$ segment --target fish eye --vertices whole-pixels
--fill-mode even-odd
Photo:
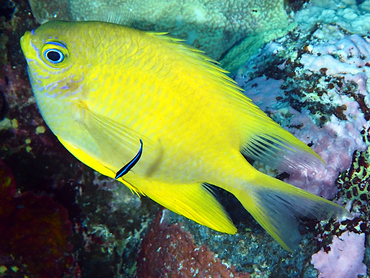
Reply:
[[[44,52],[44,57],[50,62],[54,64],[61,63],[64,59],[64,55],[60,50],[56,49],[49,49]]]
[[[67,47],[66,44],[58,41],[49,41],[51,42],[46,42],[40,51],[40,56],[43,61],[48,65],[54,68],[60,68],[65,66],[68,61],[69,56],[69,52]]]

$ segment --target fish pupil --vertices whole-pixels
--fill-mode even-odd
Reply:
[[[52,63],[59,63],[63,61],[64,60],[64,56],[62,52],[56,49],[51,49],[45,52],[45,58]]]

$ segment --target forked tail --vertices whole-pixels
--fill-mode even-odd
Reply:
[[[238,192],[232,192],[253,217],[257,220],[262,227],[288,251],[294,251],[300,242],[301,236],[298,229],[299,222],[299,218],[305,217],[311,219],[316,219],[320,220],[335,217],[350,216],[346,209],[334,203],[298,188],[274,178],[261,173],[259,173],[253,181],[252,185],[250,181],[245,186],[239,187]]]

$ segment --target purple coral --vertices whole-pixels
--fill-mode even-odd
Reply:
[[[365,248],[364,244],[365,240],[365,234],[359,234],[348,232],[346,232],[339,237],[335,236],[329,252],[327,253],[323,250],[320,251],[312,256],[311,262],[315,268],[319,270],[319,277],[332,278],[356,278],[360,275],[366,275],[367,270],[365,265],[362,261],[364,256]]]
[[[310,45],[307,39],[294,43],[306,45],[301,48],[297,48],[294,54],[288,51],[284,54],[283,44],[269,43],[255,60],[273,64],[259,73],[249,74],[249,78],[258,75],[254,78],[247,79],[249,69],[245,69],[246,73],[241,71],[235,78],[239,85],[243,87],[249,97],[275,120],[301,140],[311,146],[313,150],[319,154],[327,164],[316,172],[297,173],[291,172],[287,182],[311,192],[329,199],[333,199],[338,190],[334,183],[339,173],[344,171],[351,165],[353,152],[357,150],[364,151],[367,147],[362,138],[361,132],[369,127],[370,111],[366,105],[368,78],[370,71],[370,41],[357,35],[353,35],[329,42],[323,42],[313,38]],[[260,62],[256,61],[255,67],[260,67]],[[259,76],[262,74],[274,77]]]

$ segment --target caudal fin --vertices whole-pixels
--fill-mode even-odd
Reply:
[[[280,243],[282,247],[291,252],[295,250],[299,243],[301,238],[298,228],[299,222],[299,218],[305,217],[311,219],[325,219],[350,215],[344,208],[334,203],[298,188],[264,174],[258,173],[253,181],[253,185],[249,184],[245,186],[246,190],[240,190],[234,194],[242,204],[248,211],[271,236]]]

